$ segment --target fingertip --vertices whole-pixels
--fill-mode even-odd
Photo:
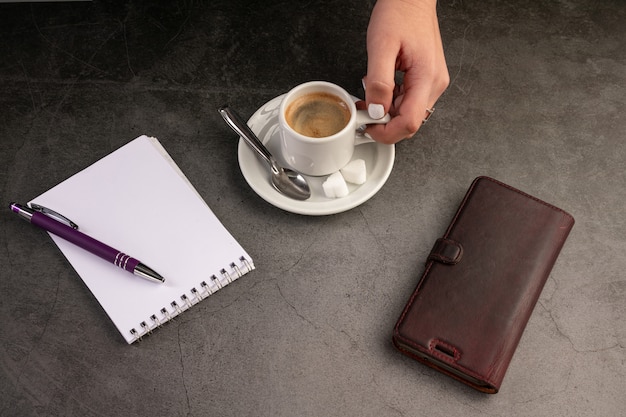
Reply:
[[[383,118],[386,113],[385,110],[384,106],[382,104],[374,103],[370,103],[367,107],[368,113],[371,118],[375,119],[379,119]]]
[[[365,99],[367,106],[368,114],[374,119],[380,119],[391,109],[393,96],[393,87],[382,81],[376,81],[369,78],[366,80]]]

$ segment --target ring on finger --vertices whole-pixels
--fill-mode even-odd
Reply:
[[[422,121],[422,125],[426,123],[430,118],[434,112],[435,111],[435,107],[431,107],[433,108],[426,108],[426,112],[427,112],[426,116],[424,117]]]

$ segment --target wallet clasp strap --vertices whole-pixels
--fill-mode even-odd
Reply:
[[[455,265],[462,259],[463,249],[461,244],[453,240],[444,238],[439,238],[435,243],[428,257],[428,261],[434,261],[450,265]]]

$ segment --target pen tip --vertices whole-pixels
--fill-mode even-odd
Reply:
[[[165,279],[159,274],[144,264],[140,262],[134,269],[133,273],[139,276],[152,282],[159,283],[164,283]]]

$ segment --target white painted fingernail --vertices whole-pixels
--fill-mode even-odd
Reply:
[[[385,116],[384,106],[380,104],[370,103],[368,106],[368,113],[371,118],[376,119],[380,119]]]

